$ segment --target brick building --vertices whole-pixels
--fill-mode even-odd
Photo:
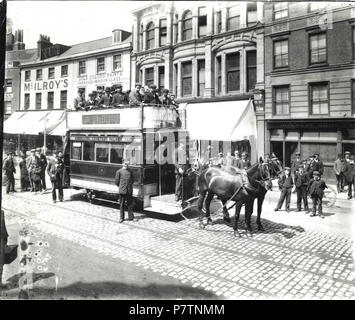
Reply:
[[[265,147],[267,151],[274,152],[288,165],[297,151],[301,153],[301,157],[305,158],[314,153],[319,153],[326,166],[324,175],[328,178],[334,178],[332,166],[337,154],[348,150],[355,154],[355,118],[354,95],[355,19],[355,6],[350,3],[309,3],[286,2],[282,3],[265,3],[265,108],[266,130]]]

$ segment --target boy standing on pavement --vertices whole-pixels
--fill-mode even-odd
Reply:
[[[324,195],[324,192],[325,188],[328,188],[325,182],[325,181],[320,178],[320,174],[318,171],[314,171],[313,174],[313,178],[310,182],[308,189],[309,192],[308,192],[312,200],[313,204],[312,212],[311,217],[316,216],[317,208],[318,206],[318,213],[319,217],[324,218],[324,216],[322,210],[322,199]]]
[[[279,211],[281,208],[285,199],[286,199],[286,211],[289,212],[290,210],[290,202],[293,185],[293,180],[290,173],[290,169],[289,167],[285,167],[284,169],[284,173],[280,178],[278,182],[281,192],[279,200],[277,206],[274,210],[275,211]]]
[[[304,209],[307,214],[309,213],[309,212],[307,196],[307,189],[308,181],[307,176],[304,170],[303,166],[299,166],[297,170],[295,172],[295,183],[297,195],[297,212],[301,211],[301,203],[303,199]]]

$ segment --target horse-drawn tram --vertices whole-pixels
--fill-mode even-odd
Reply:
[[[79,189],[84,189],[90,202],[95,199],[117,201],[118,195],[118,188],[115,184],[115,172],[122,167],[124,160],[128,160],[130,169],[133,174],[133,194],[136,208],[157,211],[151,206],[155,196],[162,200],[163,195],[173,194],[175,186],[175,166],[171,163],[166,163],[162,160],[167,150],[174,150],[177,146],[179,137],[187,137],[184,128],[184,113],[174,107],[158,105],[149,105],[129,106],[118,108],[101,109],[86,111],[67,111],[67,124],[70,147],[70,186]]]

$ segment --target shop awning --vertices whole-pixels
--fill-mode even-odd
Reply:
[[[9,119],[4,122],[4,133],[17,134],[37,135],[44,132],[46,127],[46,133],[50,135],[65,135],[66,128],[65,127],[65,110],[48,110],[46,111],[38,111],[16,112],[11,115]]]
[[[252,135],[256,140],[256,118],[253,105],[251,100],[242,100],[238,101],[231,101],[215,102],[191,104],[187,104],[186,109],[186,123],[189,136],[193,139],[204,140],[227,141],[238,141],[248,139]]]

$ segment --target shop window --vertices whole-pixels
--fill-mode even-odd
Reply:
[[[12,112],[12,102],[10,101],[5,101],[5,114],[11,114]]]
[[[290,113],[289,106],[289,87],[288,85],[286,86],[282,86],[274,87],[273,90],[273,110],[275,115],[287,115]]]
[[[96,143],[95,145],[96,149],[96,162],[108,162],[109,150],[109,145],[107,144],[100,144]]]
[[[248,3],[247,6],[247,26],[250,26],[256,24],[258,20],[257,17],[257,3]]]
[[[79,72],[79,76],[87,74],[86,73],[86,61],[79,61],[79,65],[78,68]]]
[[[24,107],[27,111],[29,109],[30,105],[30,94],[25,94],[24,97]]]
[[[31,70],[27,70],[26,72],[25,70],[25,81],[30,81],[31,79]]]
[[[71,148],[71,159],[74,160],[82,160],[82,143],[80,142],[73,142]]]
[[[155,46],[155,26],[153,22],[151,22],[147,25],[146,36],[146,50],[153,49]]]
[[[36,72],[36,80],[42,80],[42,69],[37,69]]]
[[[182,41],[190,40],[192,37],[192,13],[191,11],[187,11],[184,15],[182,21]]]
[[[250,91],[255,88],[256,82],[256,73],[257,69],[256,62],[256,51],[247,51],[247,91]]]
[[[240,14],[239,5],[235,6],[228,8],[227,28],[228,31],[234,30],[239,28],[240,26]]]
[[[40,93],[36,93],[35,100],[35,109],[37,110],[41,110],[42,94]]]
[[[288,65],[288,39],[286,39],[284,40],[274,41],[274,68],[285,67],[289,66]]]
[[[205,60],[198,60],[198,96],[204,96],[205,86]]]
[[[240,58],[239,53],[234,53],[230,54],[226,54],[226,76],[227,88],[227,92],[237,91],[240,90]]]
[[[146,68],[145,71],[145,85],[149,86],[153,84],[154,84],[154,69],[153,67],[151,68]]]
[[[105,70],[105,57],[101,57],[97,59],[97,73],[102,72],[106,71]]]
[[[12,79],[6,79],[5,82],[5,93],[12,93],[13,90]]]
[[[88,161],[94,161],[95,159],[94,155],[95,153],[95,146],[94,142],[84,142],[83,145],[83,160]]]
[[[183,62],[181,65],[182,81],[182,96],[190,96],[192,93],[192,62],[190,61],[186,62]]]
[[[122,69],[122,59],[121,54],[118,54],[113,56],[113,70],[116,71]]]
[[[110,163],[114,163],[121,164],[123,161],[124,149],[124,145],[120,144],[111,144],[110,149]]]
[[[68,65],[65,65],[61,66],[61,77],[67,77],[68,75]]]
[[[201,37],[206,35],[207,33],[207,12],[206,7],[203,7],[198,9],[199,10],[198,21],[198,36]]]
[[[217,93],[220,94],[221,92],[222,85],[222,81],[221,64],[221,56],[218,56],[216,59],[216,67],[217,83]]]
[[[310,49],[309,53],[310,59],[310,63],[313,64],[325,62],[327,61],[327,56],[326,37],[326,33],[321,33],[317,34],[313,34],[309,36],[309,45]]]
[[[288,16],[288,2],[278,2],[273,4],[273,14],[274,20],[282,19],[283,18],[287,18]]]
[[[66,109],[67,107],[67,90],[64,90],[60,92],[60,108],[62,109]]]
[[[222,29],[222,22],[221,15],[221,11],[219,11],[215,13],[216,29],[216,33],[221,33]]]
[[[54,106],[54,92],[48,92],[47,95],[47,108],[48,110],[52,110]]]
[[[270,134],[271,138],[282,138],[284,137],[284,133],[283,129],[272,129],[271,131],[270,129]]]
[[[328,83],[317,83],[315,84],[310,84],[310,103],[311,109],[310,113],[314,115],[328,114],[329,112],[329,106],[328,87]]]
[[[160,19],[159,26],[159,42],[160,46],[162,46],[166,45],[167,39],[167,20],[165,19]]]
[[[48,67],[48,79],[54,79],[55,77],[55,69],[54,67],[50,67],[49,69]]]
[[[158,71],[158,85],[159,89],[158,87],[160,93],[162,93],[162,89],[164,88],[165,76],[165,70],[164,66],[159,66]]]

